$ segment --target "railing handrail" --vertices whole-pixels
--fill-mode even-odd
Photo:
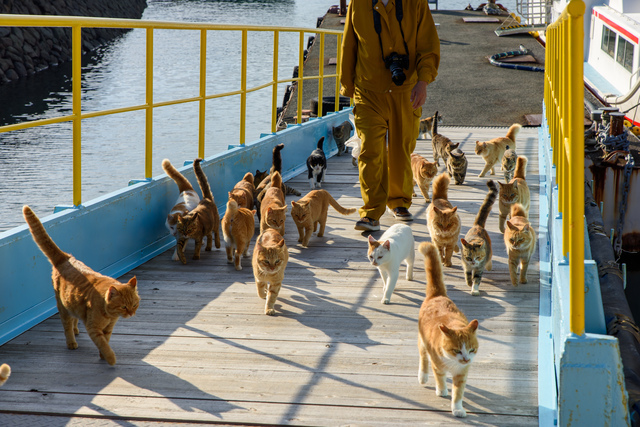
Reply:
[[[199,102],[198,149],[198,156],[204,158],[205,126],[205,101],[226,96],[240,96],[240,145],[245,143],[246,97],[248,93],[271,87],[273,92],[272,97],[271,131],[277,132],[277,92],[278,84],[296,82],[298,91],[297,120],[299,124],[302,119],[302,85],[304,80],[319,80],[319,100],[323,99],[323,79],[336,77],[335,110],[339,110],[339,94],[340,44],[342,31],[317,28],[287,27],[160,21],[150,21],[130,19],[66,16],[0,14],[0,27],[70,27],[72,31],[72,114],[51,118],[27,121],[10,125],[0,126],[0,133],[69,121],[73,122],[73,205],[78,206],[82,204],[81,189],[81,120],[95,117],[141,110],[145,110],[145,178],[150,179],[152,175],[153,127],[153,112],[155,108],[191,102]],[[88,112],[83,112],[81,106],[81,75],[82,28],[107,28],[146,29],[145,104]],[[200,39],[199,96],[160,102],[153,102],[153,43],[155,30],[182,30],[201,31]],[[241,80],[239,89],[224,93],[206,94],[206,44],[208,31],[240,31],[242,35],[241,60]],[[273,65],[273,79],[253,87],[247,87],[247,32],[270,32],[274,34]],[[303,75],[304,38],[306,33],[321,34],[319,50],[324,53],[325,47],[325,35],[335,35],[337,39],[337,56],[336,73],[326,75],[322,66],[319,75]],[[278,78],[278,62],[279,36],[282,32],[299,33],[299,63],[298,77],[283,79]],[[323,114],[320,101],[318,115]]]
[[[558,209],[562,216],[563,256],[568,257],[570,276],[570,331],[577,335],[583,335],[585,330],[584,267],[584,129],[583,105],[584,90],[583,81],[583,50],[584,32],[583,25],[585,6],[583,0],[571,0],[567,5],[558,19],[546,29],[547,40],[545,57],[545,92],[544,97],[548,124],[558,185]]]

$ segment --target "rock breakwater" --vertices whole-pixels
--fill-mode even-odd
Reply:
[[[71,59],[71,28],[37,27],[0,27],[0,86],[28,76]],[[0,13],[5,14],[81,16],[139,19],[147,5],[146,0],[0,0]],[[82,29],[82,39],[83,51],[91,51],[123,34],[129,30],[106,28]]]

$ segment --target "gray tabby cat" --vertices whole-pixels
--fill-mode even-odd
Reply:
[[[453,179],[456,185],[462,185],[464,182],[466,176],[468,163],[465,155],[463,151],[458,148],[456,148],[450,152],[448,158],[446,162],[447,168],[449,174]]]
[[[471,295],[479,295],[479,287],[484,270],[492,270],[492,253],[491,240],[489,235],[485,229],[486,220],[498,195],[498,189],[497,185],[492,179],[486,183],[489,190],[477,215],[474,224],[461,240],[462,248],[462,262],[466,277],[466,283],[471,289]]]
[[[510,149],[508,145],[501,161],[501,168],[504,172],[505,181],[510,182],[514,175],[516,165],[517,155],[514,149]]]
[[[348,150],[345,143],[350,137],[353,130],[353,126],[351,122],[347,120],[339,125],[332,128],[332,134],[338,148],[337,155],[339,157],[342,153],[346,153]]]
[[[442,135],[437,132],[438,117],[438,112],[437,110],[433,117],[432,139],[433,151],[434,162],[440,167],[439,158],[442,158],[446,165],[447,158],[449,157],[449,153],[454,149],[458,148],[459,143],[455,144],[448,138]]]

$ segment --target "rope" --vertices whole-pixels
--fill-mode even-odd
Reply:
[[[499,53],[493,55],[489,58],[489,62],[493,65],[499,67],[520,70],[531,71],[544,72],[544,67],[540,67],[528,66],[516,64],[500,62],[497,60],[503,58],[519,56],[527,55],[530,51],[520,44],[520,49],[518,50]]]

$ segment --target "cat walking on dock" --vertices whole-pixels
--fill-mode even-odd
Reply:
[[[323,237],[327,220],[329,204],[342,215],[349,215],[356,212],[357,208],[344,208],[325,190],[320,189],[311,191],[300,200],[291,202],[292,208],[291,215],[297,227],[299,235],[298,241],[303,247],[307,247],[313,232],[318,229],[317,237]]]
[[[35,242],[52,264],[52,281],[58,310],[65,334],[67,348],[72,350],[79,348],[75,336],[79,334],[78,320],[82,320],[91,339],[99,350],[100,358],[106,360],[109,365],[116,365],[116,356],[109,343],[115,325],[119,318],[128,318],[134,316],[139,306],[140,298],[138,294],[136,277],[132,278],[125,284],[96,272],[69,254],[62,251],[53,241],[36,215],[28,206],[23,206],[23,215]]]
[[[457,210],[448,200],[448,189],[450,182],[450,177],[446,172],[437,176],[432,182],[433,192],[433,199],[426,212],[427,225],[430,236],[433,242],[439,250],[442,260],[444,266],[450,267],[452,264],[452,258],[453,252],[459,252],[459,248],[457,242],[460,234],[461,222]]]
[[[202,159],[196,158],[193,163],[194,171],[202,192],[203,197],[195,209],[183,216],[178,218],[178,224],[177,229],[180,235],[177,245],[178,257],[183,264],[186,264],[185,249],[187,241],[191,238],[195,240],[194,260],[200,259],[201,248],[205,237],[207,238],[206,251],[211,251],[215,234],[215,244],[216,248],[220,248],[220,217],[206,176],[202,169],[201,165]]]
[[[492,246],[490,237],[485,228],[486,221],[498,195],[498,189],[497,185],[492,179],[486,183],[489,190],[477,215],[474,224],[461,240],[462,248],[462,263],[465,274],[467,284],[471,289],[471,295],[479,295],[479,287],[483,274],[485,270],[492,270]]]
[[[521,204],[517,203],[512,205],[510,213],[511,219],[506,222],[507,226],[504,235],[504,240],[508,255],[509,271],[512,285],[516,286],[527,283],[527,272],[530,260],[535,250],[536,244],[536,234],[527,217],[527,213]]]
[[[177,243],[180,239],[177,229],[178,219],[197,207],[198,203],[200,202],[200,198],[190,183],[171,163],[168,158],[162,161],[162,167],[165,172],[177,185],[180,194],[173,207],[167,216],[165,223],[166,227],[172,236],[176,237],[176,247],[171,260],[179,261]]]
[[[317,143],[317,148],[311,153],[306,162],[308,173],[308,178],[310,183],[310,187],[313,191],[316,187],[321,188],[321,182],[324,182],[324,178],[326,173],[327,163],[326,157],[323,148],[324,137],[321,137]]]
[[[257,238],[252,259],[254,278],[256,283],[257,291],[259,297],[266,300],[264,313],[267,315],[275,315],[276,313],[274,306],[280,291],[285,271],[289,256],[287,247],[284,239],[275,229],[268,228]]]
[[[521,128],[521,124],[514,123],[509,129],[505,137],[500,137],[484,142],[476,141],[475,152],[476,154],[481,156],[485,161],[485,165],[478,177],[484,177],[489,170],[491,175],[495,175],[495,166],[502,158],[508,146],[510,146],[515,149],[516,143],[516,137]]]
[[[529,160],[523,156],[518,156],[513,178],[509,183],[505,184],[499,182],[500,187],[499,194],[499,229],[501,233],[505,233],[505,222],[510,212],[512,205],[516,203],[520,203],[528,215],[530,204],[530,193],[526,179],[526,167]]]
[[[250,257],[248,252],[251,240],[255,231],[255,223],[254,216],[257,211],[239,207],[237,202],[230,198],[228,202],[226,211],[221,223],[223,235],[225,242],[225,247],[227,258],[227,262],[234,264],[236,270],[242,270],[241,257]]]
[[[451,409],[454,416],[459,417],[467,417],[466,412],[463,407],[463,398],[470,366],[478,350],[478,341],[476,333],[479,324],[477,320],[468,321],[466,317],[453,301],[448,297],[443,275],[440,255],[436,246],[429,242],[424,242],[419,245],[419,250],[425,258],[426,286],[426,295],[419,312],[418,326],[419,330],[418,337],[419,363],[418,382],[425,387],[428,380],[428,371],[430,362],[435,379],[435,392],[437,396],[447,397],[448,393],[446,382],[446,375],[449,371],[452,376],[452,384]]]
[[[369,243],[368,254],[368,258],[371,264],[377,268],[383,281],[383,296],[381,302],[389,305],[391,296],[396,286],[399,275],[399,270],[402,262],[406,263],[406,279],[410,281],[413,280],[413,270],[415,254],[414,246],[415,242],[410,226],[403,224],[393,224],[377,241],[373,236],[369,235],[368,239]]]
[[[459,147],[459,143],[454,143],[447,137],[438,133],[437,129],[438,121],[438,112],[437,110],[433,118],[432,138],[433,154],[434,160],[439,167],[440,165],[439,159],[442,158],[445,165],[451,151]]]

